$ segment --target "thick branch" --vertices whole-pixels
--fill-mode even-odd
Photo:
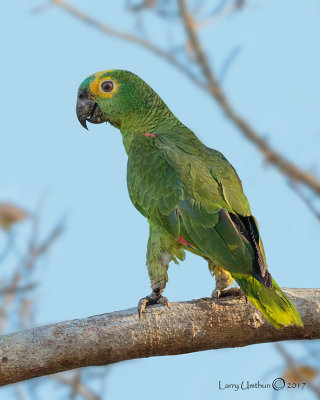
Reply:
[[[125,360],[155,356],[181,354],[212,349],[243,346],[260,343],[302,339],[320,339],[320,289],[286,289],[286,292],[296,306],[304,322],[305,328],[289,327],[279,330],[271,326],[251,304],[237,298],[223,298],[219,300],[203,299],[180,303],[172,303],[169,308],[156,306],[147,310],[140,322],[135,308],[77,320],[69,321],[2,336],[0,340],[0,386],[36,377],[85,366],[105,365]]]

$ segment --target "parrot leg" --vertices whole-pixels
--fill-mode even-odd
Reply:
[[[236,293],[238,288],[230,288],[229,290],[225,290],[232,285],[234,280],[229,272],[224,269],[220,268],[222,267],[214,266],[209,260],[209,269],[215,276],[216,286],[213,292],[212,291],[212,296],[213,298],[217,298],[224,297],[230,295],[237,295]],[[230,292],[230,294],[226,294]]]
[[[150,279],[151,283],[152,293],[149,295],[141,299],[138,304],[138,311],[140,320],[142,314],[148,306],[156,304],[160,304],[168,306],[168,298],[161,296],[164,290],[168,279],[167,271],[168,269],[169,263],[172,259],[170,253],[165,251],[157,246],[157,243],[153,242],[149,247],[150,241],[150,237],[149,239],[148,249],[147,256],[147,266]]]
[[[212,293],[212,298],[218,299],[218,298],[231,296],[240,298],[244,297],[246,301],[248,300],[246,296],[242,291],[240,287],[233,287],[227,288],[233,284],[234,280],[230,273],[224,269],[220,267],[213,265],[211,261],[208,261],[209,265],[209,270],[215,275],[216,285],[215,289]]]
[[[168,306],[169,304],[168,299],[162,295],[168,280],[168,274],[167,274],[169,263],[172,259],[177,262],[176,257],[183,261],[184,257],[184,250],[177,240],[176,242],[161,228],[149,220],[150,229],[147,253],[147,265],[149,277],[150,277],[152,292],[151,294],[141,299],[138,304],[139,319],[147,307],[151,305],[158,304]]]

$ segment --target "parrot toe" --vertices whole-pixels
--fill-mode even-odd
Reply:
[[[139,315],[139,319],[141,319],[142,315],[147,307],[153,305],[158,304],[169,307],[169,303],[167,298],[154,292],[152,292],[152,294],[143,298],[139,301],[137,309]]]
[[[161,305],[169,307],[169,302],[167,298],[168,297],[161,296],[158,300],[156,304],[161,304]]]
[[[217,299],[221,297],[221,291],[219,289],[215,289],[212,293],[212,298]]]
[[[245,299],[247,303],[247,298],[243,292],[239,287],[232,287],[228,289],[227,288],[220,290],[216,288],[212,293],[212,297],[213,299],[217,299],[225,297],[238,297],[241,299],[243,296]]]
[[[146,308],[149,301],[147,297],[143,298],[139,301],[137,309],[138,310],[139,318],[140,320],[141,318],[141,317]]]
[[[230,287],[232,288],[222,290],[220,296],[218,297],[239,297],[239,299],[243,298],[247,301],[248,300],[246,296],[243,292],[240,287]]]

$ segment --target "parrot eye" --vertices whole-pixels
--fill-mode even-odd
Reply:
[[[107,81],[103,81],[100,86],[102,91],[107,92],[111,92],[113,90],[114,86],[114,85],[113,81],[109,80],[105,80]]]

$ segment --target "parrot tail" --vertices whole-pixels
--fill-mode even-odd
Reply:
[[[294,306],[274,280],[272,277],[272,287],[267,287],[252,276],[244,274],[232,274],[232,275],[244,293],[256,308],[259,309],[266,319],[274,326],[278,329],[284,326],[292,325],[303,326],[303,323],[295,307]]]

